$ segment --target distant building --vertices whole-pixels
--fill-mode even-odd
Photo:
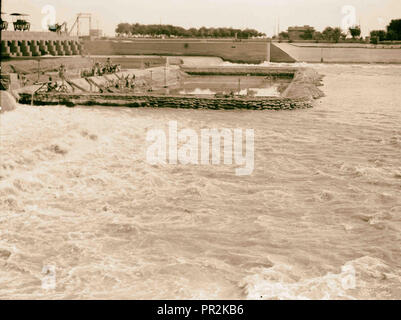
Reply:
[[[303,25],[305,26],[299,26],[289,27],[288,30],[288,35],[290,40],[304,40],[303,36],[308,33],[312,33],[312,35],[315,31],[316,30],[312,27],[308,25]]]

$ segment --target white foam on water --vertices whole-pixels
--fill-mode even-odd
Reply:
[[[278,87],[274,86],[267,88],[255,88],[243,89],[238,93],[237,94],[242,96],[246,96],[251,92],[254,96],[258,97],[269,96],[280,96],[280,92],[278,91]],[[201,95],[215,95],[217,92],[210,89],[206,89],[196,88],[197,89],[190,90],[184,89],[186,90],[182,90],[178,93],[182,94]]]
[[[180,91],[179,93],[182,94],[201,95],[213,95],[217,92],[215,92],[209,89],[205,89],[198,88],[191,90],[187,90],[185,89]]]
[[[305,298],[312,299],[397,299],[401,297],[399,268],[401,223],[400,170],[400,113],[401,97],[397,93],[401,73],[395,70],[372,67],[372,70],[341,66],[326,66],[318,71],[326,75],[322,89],[327,93],[312,109],[289,112],[186,110],[182,109],[33,106],[20,105],[16,110],[1,115],[0,138],[0,298],[54,298],[189,299],[193,298],[232,299],[248,298],[269,299]],[[189,128],[199,132],[204,128],[251,128],[255,130],[255,171],[250,177],[236,177],[232,166],[150,165],[146,160],[146,132],[155,128],[167,131],[170,120],[177,120],[179,129]],[[57,288],[54,294],[41,289],[43,266],[56,266]],[[352,269],[355,268],[355,289],[350,289]]]
[[[248,276],[242,281],[241,286],[245,289],[248,299],[308,300],[359,299],[369,298],[369,294],[374,293],[378,299],[382,298],[386,298],[385,281],[387,279],[392,282],[397,283],[401,286],[401,273],[396,271],[379,259],[366,256],[361,258],[350,261],[344,264],[338,273],[334,273],[330,272],[322,276],[311,278],[304,278],[300,272],[290,265],[279,264],[267,269],[259,269],[255,274]]]
[[[278,97],[280,96],[280,93],[277,86],[271,86],[273,87],[265,88],[254,88],[244,89],[240,91],[239,95],[243,95],[244,96],[248,95],[249,92],[253,93],[254,96],[259,97],[267,97],[271,96]]]

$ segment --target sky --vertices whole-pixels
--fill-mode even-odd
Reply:
[[[368,35],[371,30],[384,29],[391,19],[401,18],[401,0],[106,0],[1,0],[2,6],[1,11],[8,13],[17,12],[30,14],[32,29],[39,32],[42,28],[42,21],[51,21],[49,15],[52,11],[46,11],[49,5],[55,8],[56,22],[66,22],[70,28],[73,24],[77,13],[92,13],[92,29],[102,29],[105,35],[112,36],[118,23],[123,22],[149,24],[172,24],[187,28],[194,27],[220,27],[253,28],[265,33],[269,36],[276,34],[278,28],[281,32],[290,26],[303,25],[309,24],[321,32],[326,26],[342,26],[353,21],[361,25],[363,35]],[[88,33],[88,22],[83,22],[81,26],[82,34]],[[11,17],[2,15],[3,19],[12,21]]]

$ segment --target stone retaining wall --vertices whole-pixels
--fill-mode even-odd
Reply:
[[[275,98],[277,97],[257,98],[248,99],[246,98],[220,98],[206,97],[182,96],[158,96],[154,95],[150,96],[141,96],[118,94],[81,94],[77,95],[71,94],[39,94],[34,96],[32,102],[32,94],[21,93],[19,102],[25,104],[44,105],[65,105],[69,106],[80,105],[97,105],[110,106],[141,107],[168,108],[205,109],[213,109],[217,110],[224,109],[239,109],[262,110],[290,110],[300,108],[307,108],[312,107],[311,102],[303,99]]]

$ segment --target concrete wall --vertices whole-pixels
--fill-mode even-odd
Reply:
[[[1,31],[1,57],[24,57],[48,55],[59,56],[79,55],[82,54],[82,45],[77,37],[71,37],[50,32],[29,32],[7,31]]]
[[[268,60],[268,47],[269,43],[265,40],[246,40],[238,41],[221,39],[219,40],[170,39],[163,40],[157,39],[149,39],[147,40],[102,40],[84,41],[85,51],[92,55],[170,55],[209,56],[220,57],[225,60],[234,62],[255,63],[260,63]]]
[[[246,40],[238,41],[223,39],[216,40],[208,39],[201,40],[187,39],[150,39],[142,40],[102,40],[84,41],[85,52],[91,55],[105,55],[109,56],[116,55],[153,55],[204,56],[219,57],[226,61],[253,64],[258,64],[266,61],[291,63],[297,61],[283,50],[266,40]]]
[[[274,43],[274,45],[284,51],[295,60],[301,62],[310,62],[314,63],[318,62],[333,63],[401,63],[401,48],[373,48],[341,47],[341,48],[333,46],[328,48],[323,43],[321,46],[311,47],[299,46],[295,44],[285,43]]]

